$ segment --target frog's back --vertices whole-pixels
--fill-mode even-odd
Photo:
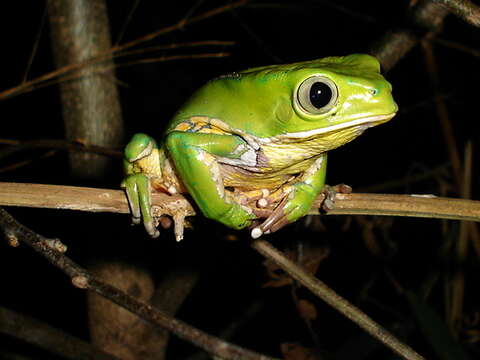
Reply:
[[[267,69],[253,73],[236,73],[211,80],[193,94],[172,118],[167,129],[167,133],[177,129],[179,124],[193,120],[194,122],[201,118],[218,119],[234,129],[240,129],[246,132],[259,137],[266,137],[283,130],[272,128],[271,114],[280,95],[285,94],[285,100],[289,97],[290,93],[288,85],[285,81],[286,75],[275,66],[270,68],[276,79],[283,77],[282,81],[271,82],[272,78],[265,75]]]

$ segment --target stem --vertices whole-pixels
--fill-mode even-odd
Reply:
[[[51,263],[70,277],[74,286],[92,291],[106,298],[128,310],[150,323],[170,331],[177,336],[194,344],[213,355],[225,359],[237,360],[241,359],[262,360],[274,360],[274,359],[242,348],[210,335],[183,322],[174,318],[144,302],[138,300],[124,292],[91,275],[88,271],[51,246],[51,240],[37,234],[17,221],[7,212],[0,207],[0,228],[3,228],[5,235],[10,241],[15,240],[24,242],[44,257]]]
[[[388,331],[374,321],[359,309],[337,294],[324,283],[311,275],[290,260],[284,255],[267,242],[263,240],[256,240],[252,242],[252,247],[261,254],[276,264],[291,276],[328,304],[355,323],[371,335],[402,357],[409,360],[422,360],[425,359],[407,345],[401,342]]]

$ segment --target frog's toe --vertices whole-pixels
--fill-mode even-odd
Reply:
[[[296,209],[294,207],[287,209],[286,205],[288,201],[288,197],[285,197],[284,199],[268,217],[265,221],[251,230],[251,237],[255,239],[258,238],[264,234],[269,234],[269,233],[277,231],[292,222],[288,219],[288,215],[292,213]]]
[[[139,217],[132,216],[132,223],[133,225],[137,225],[141,223],[141,218]]]
[[[174,230],[175,238],[177,242],[182,241],[184,236],[185,220],[185,216],[182,214],[177,214],[173,217],[174,225]]]
[[[337,193],[348,194],[352,192],[352,188],[348,185],[341,183],[343,184],[338,184],[334,186],[326,185],[323,187],[322,192],[323,193],[325,197],[322,203],[322,209],[327,212],[333,209],[335,205],[335,198]]]
[[[144,224],[144,226],[147,232],[152,238],[156,238],[159,237],[160,233],[156,227],[153,221],[145,221]]]
[[[265,219],[269,217],[273,211],[271,209],[259,208],[252,208],[252,211],[255,216],[260,219]],[[253,223],[252,224],[253,226]]]

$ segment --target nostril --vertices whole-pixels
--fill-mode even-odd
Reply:
[[[376,89],[370,89],[369,91],[372,96],[374,96],[378,94],[378,90]]]

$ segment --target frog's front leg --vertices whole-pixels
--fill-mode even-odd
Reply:
[[[288,224],[293,222],[306,215],[325,184],[327,158],[327,154],[321,154],[315,161],[300,177],[296,183],[288,186],[286,190],[288,193],[282,201],[265,221],[251,231],[252,238],[258,238],[263,234],[273,232]]]
[[[189,192],[204,215],[208,218],[213,219],[235,229],[241,229],[250,225],[255,216],[250,209],[239,204],[226,196],[221,170],[221,166],[217,160],[217,157],[233,159],[242,162],[242,156],[251,151],[249,146],[241,137],[233,135],[224,135],[194,132],[173,131],[166,137],[166,147],[178,173]]]
[[[125,189],[132,215],[132,223],[137,224],[143,220],[146,231],[153,237],[159,237],[159,232],[156,227],[151,211],[151,176],[158,176],[160,169],[157,144],[154,139],[147,135],[141,134],[135,134],[131,140],[127,145],[124,152],[124,170],[126,175],[120,186]]]

